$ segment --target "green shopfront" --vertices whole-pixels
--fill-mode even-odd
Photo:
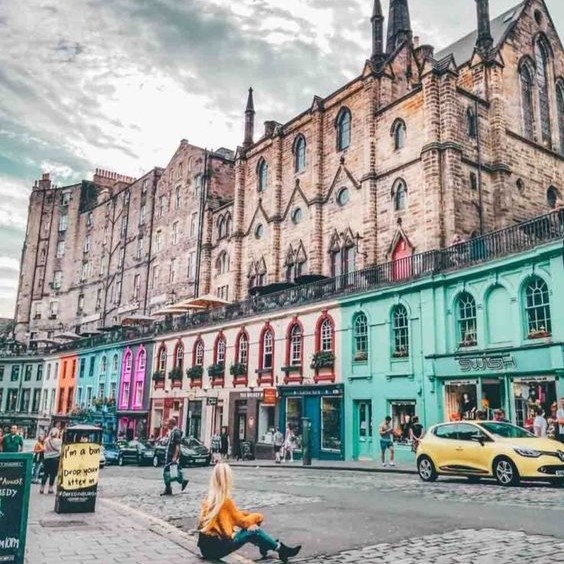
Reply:
[[[326,460],[344,460],[344,389],[342,383],[333,385],[291,386],[282,386],[278,387],[280,400],[280,428],[283,433],[289,424],[297,437],[296,456],[301,458],[302,418],[307,417],[311,422],[311,440],[312,458]]]
[[[564,397],[564,375],[563,348],[561,344],[546,342],[517,348],[509,348],[501,350],[476,351],[449,355],[441,355],[426,357],[433,363],[433,373],[428,401],[429,414],[436,412],[439,421],[470,420],[476,419],[478,412],[483,412],[490,419],[496,409],[503,409],[508,419],[522,427],[531,428],[534,414],[540,407],[549,418],[559,397]],[[434,402],[437,409],[431,408]]]

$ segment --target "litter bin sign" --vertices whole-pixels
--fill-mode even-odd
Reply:
[[[242,440],[239,445],[240,451],[240,458],[243,460],[254,460],[253,445],[251,441],[246,440]]]
[[[55,509],[56,513],[86,513],[95,511],[101,450],[102,428],[86,425],[76,425],[67,428],[64,433],[59,468]]]
[[[24,564],[30,490],[32,454],[0,454],[0,562],[14,564]]]

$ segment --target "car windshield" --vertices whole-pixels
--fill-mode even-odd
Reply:
[[[194,437],[186,437],[182,440],[182,444],[190,448],[193,448],[199,446],[204,446],[202,445],[204,444]]]
[[[509,423],[493,422],[480,422],[479,425],[488,432],[496,436],[504,438],[529,438],[534,437],[534,435],[522,428]]]
[[[107,450],[116,450],[118,447],[119,446],[115,443],[104,443],[103,447]]]

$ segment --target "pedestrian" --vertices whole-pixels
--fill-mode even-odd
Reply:
[[[257,546],[263,558],[267,557],[269,551],[276,551],[281,561],[286,563],[290,557],[296,556],[301,551],[301,546],[289,547],[284,544],[273,539],[260,526],[264,520],[263,514],[239,511],[231,498],[232,484],[233,480],[230,466],[224,462],[214,466],[211,477],[207,496],[203,503],[198,527],[199,535],[198,546],[204,559],[215,560],[223,558],[249,543]],[[235,526],[239,529],[236,533]]]
[[[211,443],[212,459],[214,464],[220,463],[221,459],[221,434],[218,428],[212,437]]]
[[[281,464],[281,454],[283,449],[284,443],[284,436],[281,432],[279,428],[277,427],[273,436],[274,455],[276,464]]]
[[[227,460],[229,456],[229,438],[228,431],[227,427],[223,427],[221,434],[221,448],[220,452],[222,460]]]
[[[493,420],[496,422],[501,422],[506,423],[510,422],[506,419],[505,412],[503,409],[497,409],[494,411],[494,415]]]
[[[544,416],[544,413],[540,408],[536,413],[533,423],[533,428],[535,436],[545,438],[547,435],[547,422]]]
[[[160,494],[163,496],[170,496],[173,494],[171,485],[174,480],[181,484],[181,491],[185,490],[189,481],[184,479],[180,465],[180,448],[182,437],[182,432],[177,426],[176,418],[172,417],[167,420],[167,427],[169,431],[165,455],[165,463],[163,471],[163,478],[165,485],[165,490]]]
[[[411,421],[411,425],[409,431],[412,444],[412,451],[416,453],[420,442],[424,435],[424,429],[423,425],[419,421],[419,417],[414,415]]]
[[[296,438],[291,424],[288,424],[286,430],[284,445],[284,450],[282,458],[285,462],[289,454],[290,462],[294,462],[293,453],[294,453]]]
[[[564,443],[564,397],[561,397],[559,407],[556,413],[556,420],[558,424],[559,429],[558,430],[559,438],[560,442]]]
[[[547,428],[546,434],[547,438],[554,440],[557,440],[557,425],[555,424],[555,420],[552,418],[548,418],[547,423],[548,423]]]
[[[45,448],[45,438],[43,435],[39,435],[33,449],[33,464],[32,479],[32,483],[38,483],[38,478],[43,461]]]
[[[393,429],[391,423],[392,418],[390,416],[386,416],[384,422],[380,425],[379,430],[380,437],[381,457],[382,466],[385,467],[387,466],[386,459],[386,451],[389,450],[390,452],[390,459],[389,466],[395,466],[394,459]]]
[[[48,494],[53,494],[54,492],[53,488],[54,486],[58,471],[62,445],[62,441],[60,438],[60,432],[58,428],[52,428],[46,441],[45,442],[45,449],[43,455],[43,461],[44,471],[39,492],[40,494],[44,494],[45,486],[49,479],[49,485]]]
[[[4,436],[3,443],[3,453],[17,453],[22,452],[23,448],[23,440],[21,436],[18,432],[18,429],[16,425],[12,425],[10,429],[10,433]]]
[[[3,452],[3,444],[4,434],[2,428],[0,428],[0,453]]]

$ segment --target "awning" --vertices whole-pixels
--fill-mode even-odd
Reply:
[[[151,317],[143,315],[131,315],[123,318],[121,322],[122,326],[139,325],[149,325],[154,322],[154,319]]]
[[[198,308],[209,308],[218,307],[224,305],[228,305],[230,302],[218,297],[211,294],[207,294],[205,295],[190,299],[185,301],[184,307],[191,309]]]

